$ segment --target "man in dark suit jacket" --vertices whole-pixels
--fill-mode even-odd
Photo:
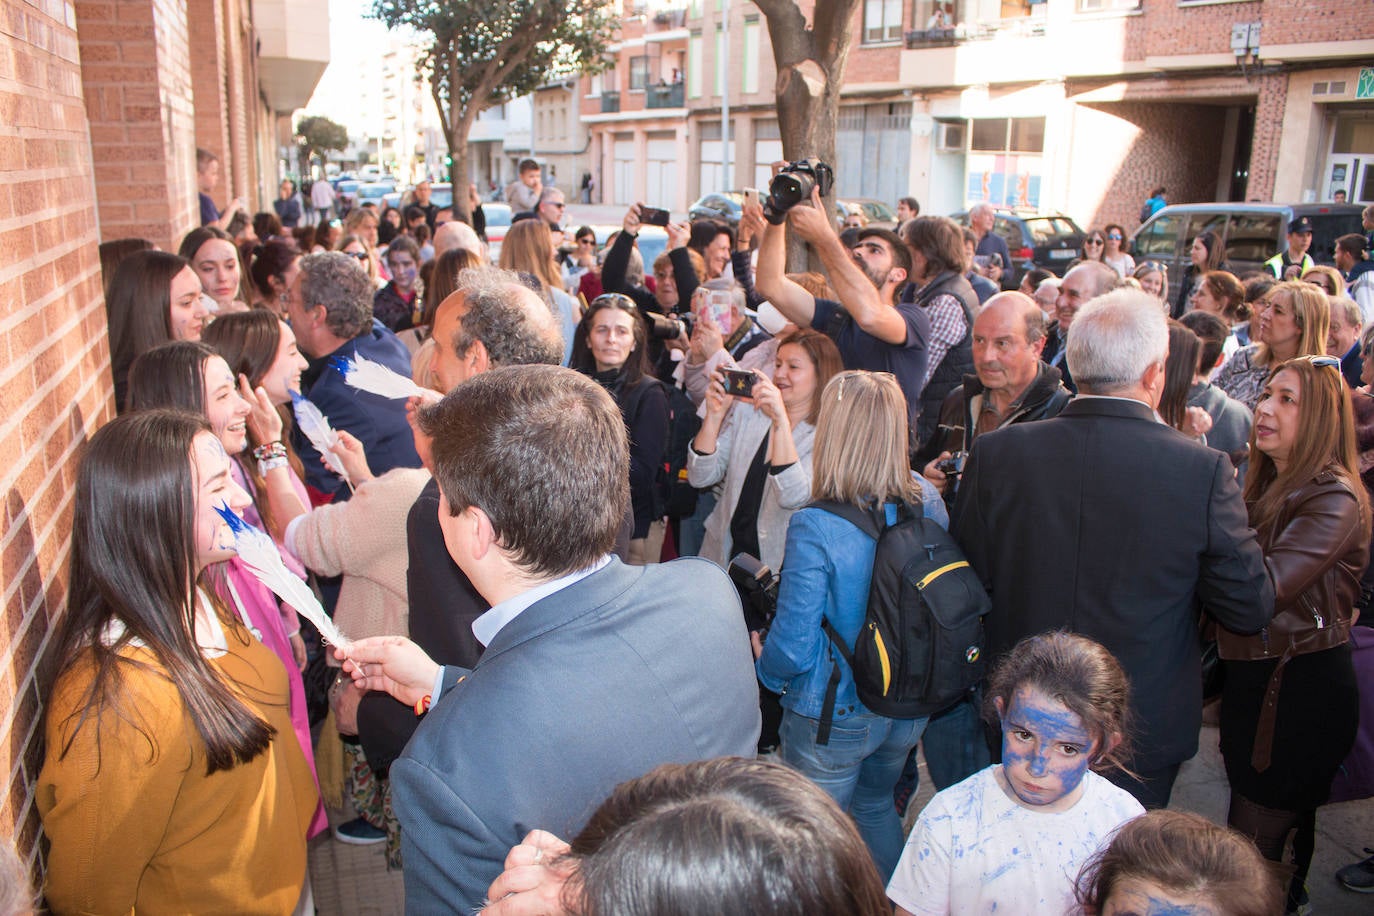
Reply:
[[[403,342],[372,317],[373,286],[355,259],[337,252],[322,252],[302,257],[298,276],[288,292],[287,309],[299,349],[311,361],[301,380],[304,395],[328,418],[333,428],[349,432],[362,443],[372,471],[378,476],[396,467],[417,467],[421,465],[405,415],[405,403],[349,387],[333,360],[361,355],[410,378],[410,356]],[[292,427],[292,443],[304,465],[306,483],[320,495],[342,501],[352,493],[342,478],[321,464],[319,453],[297,426]]]
[[[479,905],[510,849],[535,827],[572,836],[615,785],[663,763],[753,754],[759,731],[757,692],[748,637],[735,591],[718,566],[695,558],[635,569],[609,556],[628,501],[628,450],[621,413],[600,385],[572,371],[548,365],[498,368],[459,385],[443,402],[421,414],[441,495],[438,514],[447,550],[492,608],[471,625],[486,650],[473,669],[442,668],[402,636],[360,640],[340,652],[355,680],[421,708],[435,704],[391,770],[395,808],[403,830],[407,909],[412,913],[466,912]]]
[[[1274,594],[1228,458],[1162,424],[1155,411],[1163,385],[1168,332],[1158,302],[1140,291],[1122,289],[1087,304],[1074,318],[1067,358],[1081,392],[1056,418],[1008,427],[979,437],[968,459],[956,502],[952,530],[991,593],[993,609],[986,619],[988,651],[994,659],[1024,637],[1061,627],[1095,639],[1114,653],[1130,678],[1133,754],[1129,760],[1140,781],[1118,774],[1113,778],[1148,807],[1166,806],[1179,765],[1196,752],[1201,716],[1199,605],[1224,627],[1243,634],[1259,631],[1272,616]]]

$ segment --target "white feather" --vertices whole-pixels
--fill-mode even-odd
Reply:
[[[330,425],[327,419],[314,404],[297,392],[291,392],[293,410],[297,425],[320,454],[324,457],[326,466],[341,477],[352,486],[351,481],[342,461],[334,450],[337,440],[337,434]]]
[[[358,389],[389,399],[405,399],[423,394],[423,389],[412,380],[382,364],[356,355],[350,358],[337,358],[334,364],[343,376],[347,384]]]
[[[286,567],[275,542],[264,532],[247,522],[226,506],[216,509],[229,525],[234,535],[237,554],[246,566],[262,584],[313,624],[328,643],[342,648],[351,642],[327,615],[313,592],[304,581]]]

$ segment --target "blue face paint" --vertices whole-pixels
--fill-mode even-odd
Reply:
[[[1043,810],[1066,810],[1076,802],[1082,782],[1097,746],[1079,716],[1057,701],[1031,686],[1022,686],[1016,690],[1002,718],[1003,750],[1002,773],[1015,800],[1026,806]]]
[[[1187,902],[1172,897],[1152,883],[1136,878],[1124,878],[1110,892],[1101,909],[1101,916],[1218,916],[1218,910],[1207,903],[1196,901]]]

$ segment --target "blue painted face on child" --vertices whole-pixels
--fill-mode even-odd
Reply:
[[[1102,916],[1216,916],[1221,911],[1202,895],[1172,890],[1166,890],[1153,883],[1139,878],[1123,877],[1109,893],[1101,909]]]
[[[1062,703],[1030,685],[1017,688],[1008,709],[1002,710],[1002,772],[1013,799],[1024,806],[1047,811],[1062,811],[1071,808],[1081,795],[1082,781],[1098,748],[1098,743],[1085,727],[1081,718]]]

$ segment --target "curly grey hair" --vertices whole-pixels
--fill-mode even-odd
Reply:
[[[323,305],[326,310],[326,324],[333,334],[343,340],[349,340],[360,336],[370,330],[373,316],[373,300],[375,289],[364,268],[353,258],[339,252],[323,252],[304,256],[300,261],[301,293],[306,310]]]
[[[559,365],[563,361],[564,343],[551,307],[543,301],[544,313],[531,308],[532,301],[543,300],[525,285],[517,272],[495,268],[475,268],[461,272],[455,292],[463,294],[467,307],[453,341],[454,353],[461,358],[465,356],[474,341],[479,339],[486,349],[492,366],[539,364]]]

